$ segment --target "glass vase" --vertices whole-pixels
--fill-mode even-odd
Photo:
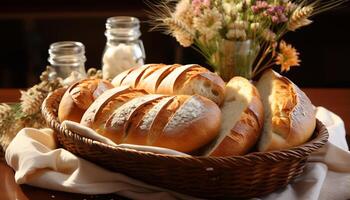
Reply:
[[[252,66],[259,52],[260,48],[258,43],[252,40],[238,41],[224,40],[220,42],[214,63],[216,66],[217,73],[222,77],[225,82],[229,81],[232,77],[237,76],[241,76],[246,78],[250,80],[252,77]]]

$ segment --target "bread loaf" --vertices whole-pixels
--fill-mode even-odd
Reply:
[[[243,155],[248,153],[256,143],[258,140],[262,131],[264,115],[263,105],[261,101],[259,93],[255,87],[246,79],[242,77],[234,77],[226,84],[226,93],[224,102],[221,108],[222,114],[222,122],[219,135],[213,143],[209,146],[205,155],[214,156],[228,156]]]
[[[259,150],[262,151],[278,150],[292,147],[300,145],[306,142],[311,136],[315,128],[316,124],[315,111],[311,102],[309,99],[293,82],[286,78],[271,70],[267,70],[258,81],[257,86],[262,98],[265,110],[265,122],[262,136],[259,142]]]
[[[99,79],[84,79],[70,86],[65,93],[62,98],[59,106],[58,113],[59,122],[63,122],[65,120],[69,120],[77,122],[80,122],[82,116],[95,99],[105,91],[114,87],[111,83],[105,80]]]
[[[224,99],[225,87],[224,81],[216,74],[211,72],[205,68],[195,64],[185,65],[173,64],[175,65],[153,64],[149,64],[138,68],[133,68],[123,72],[113,79],[112,84],[116,86],[129,86],[133,88],[144,89],[148,92],[151,93],[174,95],[178,94],[191,95],[197,94],[205,97],[220,105]]]
[[[191,96],[187,95],[177,95],[173,96],[154,94],[145,95],[145,91],[137,89],[125,88],[116,88],[108,91],[99,97],[90,107],[85,113],[81,120],[81,124],[89,127],[118,144],[123,143],[154,146],[168,148],[187,153],[191,152],[210,142],[218,133],[221,121],[220,110],[218,106],[213,102],[206,98],[196,95]]]

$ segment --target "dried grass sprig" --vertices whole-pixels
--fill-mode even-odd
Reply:
[[[21,102],[22,110],[25,115],[32,115],[38,113],[42,104],[48,93],[49,92],[45,89],[47,88],[39,87],[43,85],[35,85],[35,86],[31,88],[26,91],[20,91],[21,93],[21,99],[20,97]]]
[[[172,18],[165,18],[164,20],[163,18],[163,23],[169,27],[167,34],[169,34],[176,38],[176,39],[182,46],[187,47],[192,45],[194,40],[194,34],[187,26],[187,25],[179,20]]]
[[[46,127],[46,122],[41,113],[41,106],[44,100],[50,92],[54,91],[58,88],[62,87],[62,81],[60,78],[50,77],[52,71],[52,67],[48,66],[45,71],[41,74],[40,78],[41,82],[37,84],[25,91],[21,91],[21,99],[20,103],[12,104],[11,105],[5,104],[0,104],[0,150],[5,151],[7,147],[12,140],[20,130],[25,127],[40,128]],[[102,78],[102,74],[101,70],[97,70],[91,67],[88,72],[88,77],[93,78]]]
[[[151,9],[146,11],[146,12],[150,19],[148,22],[151,26],[150,32],[151,31],[159,31],[164,32],[168,34],[168,25],[164,24],[164,19],[173,17],[172,16],[172,12],[174,11],[170,8],[174,7],[175,1],[165,0],[167,1],[160,1],[157,3],[153,3],[147,0],[145,1],[146,5]]]
[[[12,114],[11,111],[12,111],[11,107],[7,104],[3,103],[4,104],[0,104],[0,118],[2,119],[6,119]],[[4,121],[0,121],[0,127],[3,127],[1,126],[3,122]]]
[[[0,148],[4,151],[12,140],[20,130],[25,127],[41,128],[46,127],[46,123],[42,115],[40,110],[42,103],[48,94],[58,88],[62,86],[59,79],[51,77],[49,75],[52,69],[48,66],[46,70],[40,76],[41,81],[40,83],[30,88],[26,91],[21,91],[21,99],[20,103],[12,104],[11,105],[5,104],[0,104]]]
[[[313,11],[312,16],[317,15],[326,11],[327,11],[344,6],[345,3],[349,1],[350,0],[331,0],[327,1],[321,0],[317,0],[312,4],[314,8],[314,13]]]
[[[307,6],[303,7],[298,7],[293,13],[287,25],[287,29],[291,31],[294,31],[304,26],[306,26],[312,23],[312,21],[308,19],[312,14],[314,10],[315,9],[311,6]]]
[[[20,129],[23,123],[19,123],[20,116],[19,112],[20,108],[20,105],[18,104],[11,105],[11,106],[7,104],[0,104],[0,151],[5,151],[5,150],[10,142],[14,137],[16,134]]]

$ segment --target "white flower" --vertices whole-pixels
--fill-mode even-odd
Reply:
[[[253,32],[257,32],[257,31],[260,27],[260,23],[256,22],[255,23],[251,23],[250,28]]]
[[[247,6],[251,6],[251,0],[246,0],[246,4]]]
[[[193,22],[194,22],[193,26],[200,34],[206,38],[206,40],[209,40],[213,38],[218,34],[219,34],[219,31],[222,27],[222,18],[223,18],[219,11],[218,12],[217,8],[212,8],[214,9],[205,9],[201,14],[194,18]]]
[[[246,40],[247,37],[246,32],[245,30],[237,29],[233,29],[229,30],[226,34],[227,39],[232,40]]]
[[[242,10],[243,6],[243,2],[240,2],[238,3],[233,7],[236,12],[238,12]]]
[[[224,2],[223,1],[222,6],[224,10],[225,14],[230,15],[231,14],[231,10],[233,10],[233,8],[234,4],[232,3]]]
[[[246,32],[248,28],[248,22],[246,21],[241,20],[237,20],[229,24],[228,25],[228,31],[226,34],[226,38],[230,40],[246,40],[247,38],[247,32]]]

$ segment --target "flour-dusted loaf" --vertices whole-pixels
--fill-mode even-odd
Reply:
[[[247,154],[257,142],[260,136],[263,126],[264,112],[263,105],[261,101],[259,93],[255,87],[246,79],[242,77],[234,77],[226,84],[226,93],[224,102],[221,108],[222,114],[222,122],[219,135],[214,142],[210,145],[205,154],[211,156],[231,156]]]
[[[111,83],[105,80],[99,79],[85,79],[75,83],[68,88],[61,100],[58,111],[58,115],[59,121],[63,122],[64,120],[68,120],[78,122],[80,122],[81,118],[84,113],[97,97],[101,95],[105,91],[114,87]]]
[[[208,99],[198,95],[174,95],[174,96],[155,94],[146,94],[145,90],[137,89],[131,89],[127,87],[120,87],[109,90],[99,97],[90,107],[85,113],[80,124],[90,127],[100,134],[112,140],[118,144],[123,143],[163,147],[187,153],[189,153],[205,145],[214,139],[217,135],[220,127],[221,119],[219,107],[213,102]]]
[[[282,76],[272,70],[266,70],[258,82],[257,86],[262,98],[265,110],[265,122],[262,136],[259,142],[259,151],[266,151],[284,149],[300,145],[309,140],[316,126],[316,122],[315,111],[311,102],[307,96],[291,81],[285,77]]]
[[[112,84],[116,86],[129,86],[134,88],[143,89],[150,93],[155,93],[173,95],[179,94],[188,95],[192,95],[197,94],[205,97],[215,102],[219,105],[223,102],[225,90],[225,82],[216,74],[211,72],[205,68],[195,64],[183,65],[175,64],[171,65],[159,64],[148,64],[141,67],[129,69],[116,76],[112,81]]]
[[[98,132],[102,132],[105,128],[105,124],[108,118],[115,110],[115,109],[119,107],[125,103],[136,97],[145,95],[149,94],[147,92],[141,89],[132,89],[129,87],[120,86],[122,87],[116,87],[107,91],[94,101],[86,111],[81,119],[81,124],[90,127]]]

